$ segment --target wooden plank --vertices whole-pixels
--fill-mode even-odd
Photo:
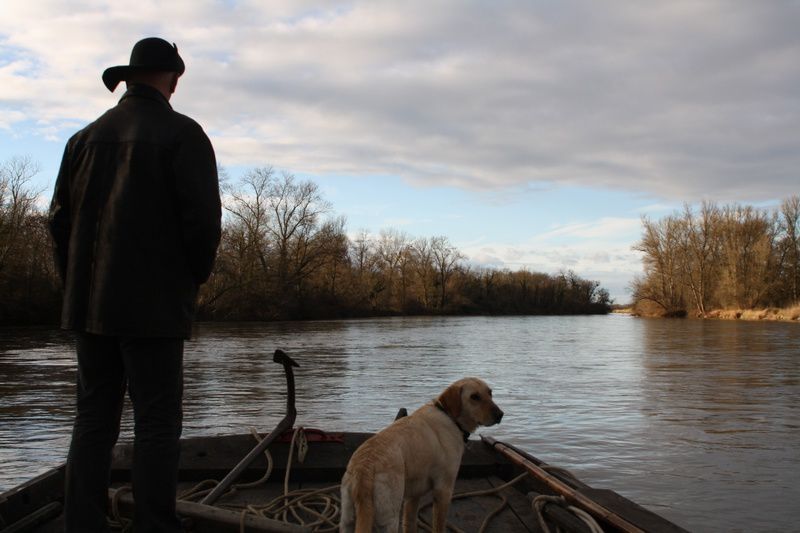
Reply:
[[[621,516],[604,507],[580,491],[574,489],[564,482],[550,474],[522,455],[513,447],[486,437],[485,440],[515,463],[546,484],[550,490],[566,498],[571,504],[588,512],[596,519],[604,524],[626,533],[644,533],[644,531]]]
[[[208,437],[189,438],[181,440],[181,452],[179,470],[179,479],[186,480],[221,479],[252,449],[255,439],[248,434]],[[296,480],[308,480],[334,481],[341,479],[351,455],[363,441],[371,435],[366,433],[340,434],[344,442],[309,442],[309,451],[304,464],[296,468]],[[133,452],[131,445],[122,445],[115,448],[112,479],[119,481],[128,481]],[[282,477],[285,473],[290,445],[288,442],[276,442],[269,447],[274,463],[274,476]],[[267,468],[267,461],[264,456],[260,456],[246,469],[242,476],[241,481],[251,481],[259,478]],[[297,465],[296,456],[292,464]]]
[[[508,501],[508,512],[513,513],[522,526],[529,532],[536,532],[540,530],[536,515],[532,510],[531,499],[524,493],[519,491],[516,487],[522,485],[522,480],[516,486],[506,488],[500,492]],[[495,488],[500,487],[508,481],[495,476],[490,476],[488,480],[491,486]]]
[[[34,531],[39,527],[54,519],[62,513],[62,504],[59,502],[52,502],[18,520],[2,530],[2,533],[22,533]]]
[[[197,481],[205,479],[222,479],[252,448],[255,440],[250,434],[239,434],[207,437],[182,438],[179,471],[179,479]],[[309,450],[305,463],[297,467],[296,479],[303,481],[339,481],[353,452],[372,434],[366,433],[340,433],[344,442],[309,442]],[[480,441],[473,439],[467,444],[458,477],[483,477],[499,472],[510,473],[513,466],[506,458],[483,445]],[[112,480],[124,482],[129,481],[133,454],[132,443],[118,445],[113,452]],[[289,442],[275,442],[269,448],[274,460],[275,476],[283,476],[288,458]],[[261,455],[242,474],[242,481],[251,481],[260,477],[267,467],[267,460]]]
[[[284,493],[283,481],[273,480],[252,488],[238,488],[231,493],[222,497],[219,501],[220,506],[233,506],[262,505],[280,496]],[[192,487],[193,484],[187,483],[181,483],[179,486],[179,494],[184,491]],[[289,490],[295,490],[301,487],[295,482],[290,484]]]
[[[52,502],[63,501],[63,497],[65,473],[65,464],[50,470],[0,495],[0,516],[7,526],[16,522],[44,507]]]
[[[449,523],[465,531],[476,531],[480,528],[486,517],[496,510],[503,502],[499,497],[489,495],[464,498],[453,498],[448,515],[448,523]],[[492,518],[486,530],[490,533],[515,532],[529,533],[533,530],[527,527],[511,509],[505,508],[504,510]],[[471,492],[490,490],[494,488],[491,482],[485,478],[458,479],[454,492],[456,495]],[[429,524],[432,516],[432,506],[423,507],[421,515]],[[428,497],[423,503],[431,502]]]
[[[650,533],[687,533],[687,531],[679,526],[667,520],[653,512],[646,509],[611,490],[605,489],[586,489],[581,491],[588,497],[596,501],[604,507],[622,516],[627,520],[644,530]]]
[[[481,521],[485,513],[481,506],[463,500],[461,501],[452,501],[448,513],[448,523],[453,525],[465,531],[477,531]],[[485,479],[481,478],[473,478],[471,479],[459,479],[456,484],[455,493],[486,489],[488,485]],[[429,495],[421,500],[421,507],[420,516],[423,521],[428,524],[432,524],[432,497]]]

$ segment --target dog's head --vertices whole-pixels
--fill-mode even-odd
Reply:
[[[471,433],[479,426],[489,426],[500,423],[504,413],[493,401],[491,388],[482,380],[477,378],[463,378],[450,385],[437,399],[442,408],[467,431]]]

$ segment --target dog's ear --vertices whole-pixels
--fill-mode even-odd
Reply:
[[[454,418],[458,418],[461,414],[462,408],[462,386],[451,385],[439,396],[438,401],[449,415]]]

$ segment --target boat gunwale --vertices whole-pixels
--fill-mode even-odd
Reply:
[[[223,434],[181,438],[181,461],[179,469],[179,480],[184,483],[206,479],[222,479],[255,442],[250,434]],[[63,484],[66,466],[62,464],[0,495],[0,521],[1,527],[6,527],[54,501],[63,501]],[[370,437],[373,433],[344,432],[327,434],[336,436],[332,442],[338,446],[316,446],[328,442],[310,444],[314,446],[305,463],[292,465],[292,480],[299,482],[338,482],[343,474],[350,456],[363,441]],[[659,515],[642,507],[613,491],[593,488],[580,481],[554,471],[554,476],[595,501],[604,498],[599,504],[615,514],[638,525],[647,531],[674,533],[686,531]],[[494,476],[507,481],[524,470],[510,460],[488,442],[471,438],[465,450],[458,478],[462,480]],[[119,443],[114,450],[112,469],[112,485],[129,482],[133,443]],[[285,436],[282,440],[273,443],[269,448],[274,458],[274,466],[269,483],[283,482],[290,445]],[[513,488],[525,496],[531,493],[545,494],[553,492],[546,484],[532,478],[525,478]],[[263,456],[245,469],[241,481],[257,479],[265,472],[266,460]],[[501,443],[518,451],[525,457],[540,465],[545,464],[534,456],[511,445]],[[213,456],[216,450],[223,456]],[[610,509],[606,502],[613,503]],[[628,518],[633,513],[635,520]],[[648,526],[642,527],[642,520]]]

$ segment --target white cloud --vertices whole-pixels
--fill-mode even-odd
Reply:
[[[617,3],[601,7],[580,1],[477,3],[442,1],[321,3],[311,2],[138,1],[134,10],[126,1],[4,1],[0,7],[0,53],[9,60],[0,61],[0,108],[14,110],[0,117],[0,127],[9,128],[23,119],[48,123],[41,135],[66,137],[75,120],[88,121],[116,101],[99,83],[103,68],[127,62],[131,45],[140,37],[155,34],[177,42],[189,68],[174,99],[175,107],[198,119],[212,134],[221,161],[227,165],[273,165],[300,173],[399,175],[410,182],[495,190],[539,183],[632,190],[675,201],[693,201],[709,195],[719,200],[762,200],[795,194],[800,157],[800,69],[799,3],[775,2],[680,1],[656,4]]]
[[[11,130],[13,125],[25,120],[26,116],[23,112],[16,110],[12,110],[4,109],[0,108],[0,129],[7,130]]]
[[[600,238],[611,240],[618,239],[620,235],[627,236],[637,233],[640,229],[641,225],[640,219],[607,217],[596,221],[575,223],[561,225],[545,233],[541,234],[536,237],[536,241],[543,241],[562,240],[566,238],[593,239]]]
[[[567,224],[546,232],[533,235],[525,242],[521,244],[474,242],[460,248],[471,264],[512,270],[527,269],[538,272],[553,273],[571,270],[585,278],[597,281],[610,292],[613,298],[619,302],[629,301],[628,285],[634,276],[642,272],[641,253],[631,250],[631,243],[638,239],[641,228],[639,218],[604,218],[593,221]]]
[[[640,253],[631,251],[629,246],[604,247],[601,251],[599,247],[583,246],[570,247],[553,244],[548,246],[532,247],[494,244],[482,247],[470,247],[460,250],[467,256],[468,262],[474,265],[513,270],[527,269],[531,271],[554,274],[563,271],[571,270],[579,274],[582,278],[598,281],[602,287],[607,289],[616,301],[623,302],[630,298],[628,287],[633,277],[642,272]]]

